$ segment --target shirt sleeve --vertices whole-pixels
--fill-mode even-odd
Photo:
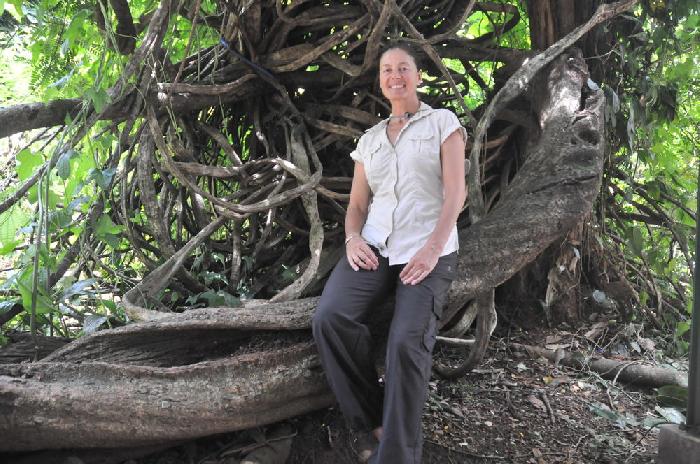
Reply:
[[[366,142],[366,134],[363,134],[359,139],[354,150],[349,155],[354,161],[359,162],[365,164]]]
[[[466,144],[467,138],[467,133],[457,117],[453,112],[444,109],[440,111],[440,121],[439,125],[440,129],[440,145],[453,133],[457,130],[459,130]]]
[[[364,163],[364,160],[359,148],[359,144],[350,154],[350,156],[353,160],[357,162]]]

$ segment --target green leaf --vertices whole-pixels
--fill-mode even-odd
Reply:
[[[5,8],[5,2],[4,0],[0,0],[0,16],[2,16],[4,12]]]
[[[682,337],[690,328],[690,322],[688,321],[679,321],[676,327],[675,334],[676,332],[676,337]]]
[[[33,285],[33,273],[31,268],[27,268],[22,272],[17,281],[17,286],[22,298],[22,304],[28,312],[31,310],[33,295],[32,289]],[[43,314],[51,312],[55,309],[51,299],[39,285],[36,294],[36,314]],[[40,272],[44,270],[43,274],[46,274],[45,269],[41,269]],[[39,278],[39,282],[47,280]]]
[[[643,426],[646,428],[650,429],[658,426],[664,424],[668,423],[666,419],[656,417],[648,416],[643,421]]]
[[[628,237],[630,241],[629,244],[634,254],[638,256],[643,256],[643,249],[644,241],[641,232],[639,228],[633,226],[628,232]]]
[[[657,389],[657,398],[660,405],[679,408],[681,409],[686,408],[688,399],[688,388],[676,385],[665,385]]]
[[[114,224],[110,217],[107,215],[102,215],[99,220],[95,228],[95,234],[98,238],[102,238],[107,235],[114,234],[118,234],[122,232],[124,226]]]
[[[663,408],[656,405],[655,410],[657,412],[669,422],[676,424],[681,424],[685,423],[686,419],[684,415],[677,410],[673,408]]]
[[[10,254],[14,252],[17,247],[22,243],[19,239],[14,241],[10,241],[1,246],[0,247],[0,256],[5,256]]]
[[[105,91],[104,89],[89,89],[86,93],[86,95],[92,102],[96,112],[100,113],[110,101],[109,95]]]
[[[95,167],[95,162],[93,157],[81,152],[71,160],[71,174],[65,185],[64,194],[64,201],[67,203],[71,202],[74,196],[79,194],[84,186],[91,178],[92,172]]]
[[[63,293],[62,299],[68,299],[68,300],[77,295],[87,295],[93,293],[86,290],[95,284],[97,280],[93,278],[88,279],[82,280],[75,283],[66,289]]]
[[[95,180],[97,185],[104,189],[108,189],[116,172],[116,168],[108,168],[103,170],[93,169],[90,173],[89,178]]]
[[[109,245],[113,248],[117,248],[120,246],[122,239],[119,235],[109,234],[103,235],[100,239]]]
[[[594,403],[589,405],[589,409],[596,414],[609,420],[619,427],[624,428],[628,425],[637,426],[639,423],[637,419],[630,415],[625,415],[610,409],[607,405],[600,403]]]
[[[86,334],[90,334],[95,332],[103,323],[107,321],[108,318],[105,315],[87,314],[84,320],[83,327],[83,332]]]
[[[99,299],[98,300],[99,302],[108,309],[112,312],[116,312],[117,310],[117,305],[113,300]]]
[[[61,178],[65,180],[70,176],[70,162],[72,158],[76,156],[76,152],[73,150],[68,150],[59,157],[56,165],[57,175]]]
[[[202,299],[206,301],[209,307],[224,306],[229,307],[233,307],[240,306],[240,300],[227,292],[223,291],[218,291],[208,290],[198,295],[198,299]]]
[[[228,281],[225,275],[210,271],[206,271],[202,273],[204,279],[205,285],[209,286],[212,282],[218,281],[220,282],[227,283]]]
[[[6,313],[7,312],[11,310],[15,305],[15,304],[19,302],[18,300],[7,300],[3,301],[0,301],[0,314]]]
[[[17,234],[18,230],[27,225],[32,216],[29,212],[19,207],[15,207],[1,214],[0,215],[0,244],[8,245],[17,242]],[[4,254],[1,251],[0,254]]]
[[[16,159],[17,163],[16,170],[19,180],[24,181],[32,176],[37,167],[43,165],[43,159],[38,153],[34,153],[28,149],[23,149],[17,154]]]
[[[50,188],[48,198],[48,208],[51,209],[55,208],[60,201],[60,196],[51,189]],[[27,195],[27,199],[32,203],[36,203],[38,199],[38,195],[39,195],[37,186],[36,185],[30,189]],[[42,201],[44,197],[44,193],[42,191]]]
[[[21,22],[23,15],[21,5],[23,0],[7,0],[4,6],[4,10],[11,14],[18,22]]]

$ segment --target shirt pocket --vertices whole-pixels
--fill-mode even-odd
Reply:
[[[412,134],[408,137],[411,142],[411,152],[422,158],[430,158],[439,157],[440,146],[437,135],[431,132],[419,132]]]
[[[373,194],[379,190],[382,182],[386,182],[390,175],[391,162],[389,150],[382,150],[382,145],[380,141],[375,144],[371,145],[368,151],[368,162],[366,165],[366,172],[368,183]]]
[[[415,180],[415,188],[422,192],[428,186],[441,182],[442,175],[441,168],[439,137],[431,131],[421,131],[410,135],[408,138],[410,145],[407,149],[407,154],[404,165],[406,170]]]

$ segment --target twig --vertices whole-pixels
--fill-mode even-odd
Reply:
[[[549,417],[551,421],[552,425],[555,425],[556,421],[555,415],[551,406],[548,396],[545,391],[541,391],[540,394],[541,398],[542,398],[547,410]]]
[[[449,451],[473,458],[484,459],[503,460],[510,458],[506,456],[488,455],[484,455],[461,450],[452,448],[436,442],[426,439],[424,441],[438,447],[446,449]]]

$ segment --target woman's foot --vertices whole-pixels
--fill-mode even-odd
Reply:
[[[382,427],[378,427],[370,432],[366,432],[358,433],[355,439],[355,447],[358,457],[359,463],[367,463],[370,457],[378,445],[383,431]]]

